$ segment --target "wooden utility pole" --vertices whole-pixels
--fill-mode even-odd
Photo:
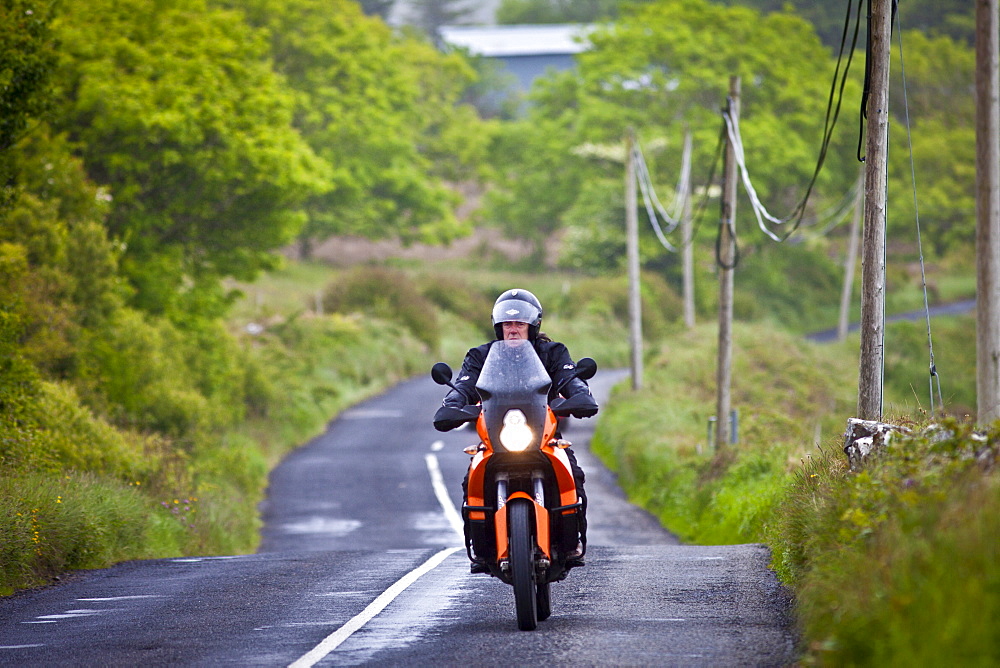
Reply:
[[[720,290],[717,380],[717,400],[715,444],[717,450],[725,448],[729,440],[731,401],[730,389],[731,383],[733,302],[735,261],[736,257],[735,240],[735,221],[737,190],[737,169],[736,152],[732,142],[727,139],[718,252]],[[740,110],[741,79],[737,76],[730,77],[728,112],[734,123],[738,122]]]
[[[692,143],[691,131],[686,129],[684,141],[682,159],[682,177],[680,181],[686,187],[686,192],[677,193],[683,200],[684,205],[681,214],[682,242],[683,246],[682,251],[683,309],[685,326],[691,330],[695,325],[695,320],[692,221],[692,195],[690,182]]]
[[[868,420],[882,420],[884,355],[886,207],[888,131],[889,121],[889,70],[891,39],[891,0],[871,0],[870,45],[870,86],[867,104],[867,137],[865,159],[865,206],[862,265],[861,339],[859,365],[858,418]]]
[[[851,224],[845,266],[845,273],[841,298],[837,335],[837,341],[845,341],[849,328],[851,299],[856,267],[856,261],[858,250],[860,225],[863,213],[864,201],[864,171],[861,171],[857,184],[855,203]]]
[[[629,285],[629,318],[630,322],[631,378],[633,391],[641,388],[643,372],[639,258],[636,170],[634,156],[634,131],[629,127],[626,139],[626,179],[625,188],[627,252],[627,269]]]
[[[998,34],[1000,30],[997,0],[976,0],[976,90],[977,127],[976,131],[977,163],[976,185],[977,189],[977,239],[977,417],[979,425],[987,425],[1000,418],[1000,142],[998,138],[1000,119],[1000,85],[998,79]]]

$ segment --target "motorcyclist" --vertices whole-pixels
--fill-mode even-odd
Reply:
[[[591,417],[597,413],[598,406],[591,396],[587,382],[573,376],[576,366],[564,344],[553,341],[540,330],[543,312],[540,302],[531,292],[521,289],[510,289],[498,296],[493,308],[492,317],[496,340],[511,340],[526,339],[530,341],[552,380],[552,389],[567,398],[585,395],[590,398],[589,405],[574,412],[575,418]],[[481,402],[476,385],[490,348],[497,341],[492,341],[469,350],[454,384],[455,388],[446,395],[434,420],[435,427],[443,432],[461,425],[443,417],[446,408],[459,408]],[[583,503],[583,510],[580,514],[580,545],[576,554],[572,555],[568,563],[574,566],[583,565],[583,556],[586,546],[586,496],[584,488],[585,474],[578,464],[573,450],[569,447],[566,451],[572,468],[578,495]],[[463,483],[463,496],[466,490],[468,478]],[[550,394],[550,401],[556,397]]]

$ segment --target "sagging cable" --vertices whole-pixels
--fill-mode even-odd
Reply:
[[[649,221],[658,239],[667,251],[676,253],[679,249],[666,238],[666,234],[672,233],[680,223],[680,215],[675,212],[678,210],[683,210],[685,191],[681,189],[685,181],[683,172],[674,203],[675,215],[670,215],[660,202],[656,195],[649,172],[642,153],[636,142],[633,152],[633,159],[636,166],[636,175],[643,199]],[[668,223],[668,228],[665,232],[660,226],[657,214]]]

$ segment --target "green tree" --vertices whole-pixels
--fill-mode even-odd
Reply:
[[[51,137],[45,124],[18,143],[15,161],[19,184],[18,192],[6,215],[0,218],[0,242],[17,249],[24,262],[23,270],[11,279],[10,287],[21,316],[20,354],[49,375],[64,378],[73,374],[77,364],[78,343],[84,329],[98,326],[122,305],[127,294],[118,276],[117,246],[109,240],[103,223],[108,207],[103,191],[88,181],[79,159],[73,157],[64,137]]]
[[[310,195],[328,190],[330,171],[292,127],[294,98],[271,68],[265,35],[248,27],[239,13],[214,9],[203,0],[149,3],[142,0],[73,0],[63,3],[64,13],[53,27],[61,43],[61,113],[56,124],[76,145],[91,178],[108,192],[113,201],[107,223],[111,234],[126,245],[122,268],[137,288],[134,303],[151,312],[168,312],[184,317],[200,307],[216,308],[219,300],[197,297],[217,290],[217,278],[229,275],[247,279],[274,262],[270,251],[292,239],[304,222],[303,203]]]
[[[497,170],[496,183],[487,196],[487,215],[492,222],[502,227],[508,234],[527,239],[534,244],[536,260],[542,258],[545,249],[544,242],[565,225],[577,221],[566,221],[563,214],[572,206],[585,184],[599,177],[599,172],[586,160],[567,154],[577,141],[577,134],[561,120],[533,111],[526,120],[505,125],[494,144],[492,158]]]
[[[512,225],[512,206],[525,213],[524,227],[538,227],[543,237],[564,226],[591,224],[577,216],[585,210],[604,222],[621,218],[613,213],[597,215],[592,204],[573,208],[579,193],[587,192],[585,181],[603,178],[621,184],[623,172],[623,138],[628,127],[635,127],[641,143],[658,141],[663,148],[648,152],[646,158],[663,194],[676,182],[684,128],[689,126],[694,136],[695,179],[706,177],[723,123],[718,110],[725,103],[730,75],[742,77],[741,126],[748,166],[759,194],[772,213],[786,216],[804,194],[818,157],[834,64],[808,22],[787,14],[763,15],[743,7],[724,7],[701,0],[673,0],[635,7],[613,24],[600,25],[589,36],[593,48],[577,56],[578,72],[551,75],[533,89],[528,117],[518,129],[515,141],[523,147],[519,153],[502,146],[498,161],[502,175],[490,200],[489,217],[498,224]],[[840,125],[812,204],[819,207],[824,196],[838,201],[857,177],[853,161],[854,129]],[[748,206],[739,207],[744,229],[756,228]]]
[[[47,90],[55,58],[49,27],[53,3],[39,0],[7,0],[0,8],[0,189],[0,208],[9,203],[14,194],[11,149],[22,136],[31,116],[37,117],[51,103]]]
[[[308,201],[308,222],[301,235],[304,242],[340,233],[430,241],[450,240],[463,231],[452,213],[458,196],[447,182],[472,178],[488,139],[488,127],[481,124],[471,106],[458,104],[475,75],[460,54],[441,55],[427,42],[407,34],[395,35],[380,20],[362,15],[355,3],[344,0],[253,0],[239,3],[253,25],[268,30],[275,65],[296,92],[295,124],[314,151],[333,167],[333,187]]]
[[[974,7],[964,0],[907,0],[899,3],[898,10],[899,26],[904,30],[919,30],[929,35],[951,37],[972,44],[974,37]],[[797,14],[813,23],[824,43],[835,48],[839,46],[843,32],[848,5],[848,0],[840,2],[817,2],[813,0],[718,0],[727,5],[744,5],[762,12],[786,11],[790,8]],[[857,0],[850,0],[852,8],[850,29],[853,31]],[[866,30],[864,13],[866,5],[862,3],[861,28],[863,34]]]
[[[911,155],[909,143],[912,139],[912,154],[917,199],[923,240],[930,243],[937,253],[964,248],[971,248],[975,238],[975,55],[972,47],[947,37],[929,37],[920,31],[909,31],[903,34],[904,60],[900,62],[898,49],[893,49],[890,70],[892,75],[890,105],[893,121],[890,127],[888,229],[893,239],[916,241],[913,181],[910,164]],[[905,64],[905,98],[902,76]]]

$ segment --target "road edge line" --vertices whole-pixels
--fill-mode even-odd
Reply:
[[[431,479],[433,489],[438,500],[450,525],[463,542],[464,540],[464,521],[450,497],[445,484],[436,455],[427,452],[425,459]]]
[[[288,668],[309,668],[319,662],[382,611],[399,595],[422,576],[436,567],[448,557],[462,548],[452,547],[439,551],[420,566],[405,575],[381,594],[361,612],[328,636],[318,645],[309,652],[291,664]]]

